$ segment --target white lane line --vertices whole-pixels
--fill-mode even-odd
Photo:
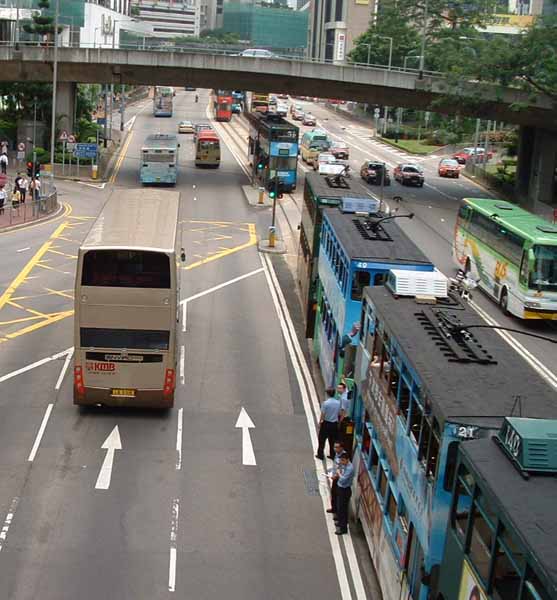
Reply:
[[[172,502],[171,517],[170,546],[169,568],[168,585],[168,590],[171,592],[175,592],[176,588],[176,575],[177,553],[177,541],[179,518],[179,508],[180,500],[176,498]]]
[[[178,412],[177,435],[176,443],[177,459],[176,466],[176,470],[181,470],[182,462],[182,443],[183,421],[183,408],[180,408]]]
[[[7,374],[0,377],[0,384],[19,375],[52,361],[60,358],[66,355],[70,352],[73,352],[73,346],[61,352],[57,353],[28,365],[12,372]]]
[[[187,300],[184,300],[182,304],[182,332],[186,332],[187,324]]]
[[[185,346],[181,344],[180,349],[179,370],[179,374],[181,386],[185,384]]]
[[[313,451],[317,450],[317,435],[314,415],[311,408],[305,383],[293,345],[297,343],[297,338],[291,339],[285,319],[282,313],[282,309],[271,277],[270,270],[266,262],[266,257],[259,255],[264,268],[264,272],[276,312],[300,391]],[[342,600],[353,600],[338,537],[334,534],[333,520],[328,518],[326,513],[329,503],[329,495],[328,488],[324,482],[324,471],[322,461],[314,459],[316,472],[318,479],[321,499],[333,556],[341,593]]]
[[[263,267],[252,271],[246,274],[239,276],[228,281],[213,287],[189,297],[181,301],[181,304],[185,304],[191,301],[199,298],[221,289],[225,287],[252,276],[264,271]]]
[[[493,330],[497,333],[541,376],[555,389],[557,389],[557,375],[554,373],[517,341],[510,333],[503,330]],[[488,324],[494,326],[502,326],[472,300],[469,303],[483,319]]]
[[[59,390],[63,381],[63,380],[68,368],[74,353],[74,348],[71,348],[67,355],[57,381],[55,385],[55,390]]]
[[[26,248],[19,249],[15,252],[20,253],[31,249],[29,248],[31,247],[24,247]]]
[[[28,462],[33,462],[35,458],[47,425],[51,413],[53,408],[53,403],[49,403],[47,407],[40,426],[32,448],[30,453],[28,457]]]
[[[19,502],[19,497],[14,497],[12,501],[1,530],[0,531],[0,552],[3,548],[3,546],[7,538],[8,532],[13,520],[13,518]]]

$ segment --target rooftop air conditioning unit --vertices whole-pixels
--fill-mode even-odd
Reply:
[[[398,269],[389,270],[386,286],[397,296],[423,297],[430,298],[446,298],[448,295],[448,279],[441,272],[436,269],[432,272],[428,271],[417,271]]]
[[[557,420],[551,420],[516,417],[506,417],[498,434],[494,439],[519,471],[525,478],[534,473],[549,473],[557,474]]]

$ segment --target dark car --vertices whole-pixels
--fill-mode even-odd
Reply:
[[[382,180],[383,178],[383,185],[388,186],[391,182],[389,171],[386,165],[379,161],[365,161],[361,167],[360,171],[360,175],[367,183],[381,185]]]
[[[330,151],[337,159],[341,159],[348,160],[349,158],[349,150],[348,145],[341,141],[334,141],[331,146]]]
[[[423,187],[425,179],[424,176],[423,171],[418,165],[411,163],[400,164],[395,167],[393,175],[396,181],[398,181],[403,185],[415,185],[419,187]]]

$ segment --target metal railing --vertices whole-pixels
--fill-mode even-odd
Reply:
[[[401,67],[393,65],[370,63],[360,63],[352,62],[348,59],[346,63],[337,63],[331,60],[280,54],[274,54],[270,57],[260,57],[242,56],[241,52],[201,45],[176,45],[172,46],[166,45],[162,46],[148,43],[148,37],[144,43],[123,43],[118,46],[113,47],[109,44],[103,43],[74,43],[59,45],[59,49],[69,48],[78,49],[88,49],[100,52],[105,51],[113,52],[122,51],[135,51],[155,53],[198,54],[217,56],[227,56],[241,58],[246,61],[259,61],[278,60],[299,63],[332,65],[347,68],[354,68],[366,70],[380,70],[385,72],[402,73],[418,75],[419,69],[408,67]],[[47,49],[55,47],[53,42],[31,41],[19,42],[19,47],[39,47]],[[429,77],[444,77],[443,72],[423,70],[423,74]],[[15,44],[11,41],[0,41],[0,47],[15,48]]]
[[[53,213],[59,208],[57,191],[53,185],[47,184],[46,185],[44,180],[39,199],[32,200],[31,192],[29,190],[25,202],[16,203],[8,198],[0,207],[0,230],[14,226],[26,224],[43,218]]]

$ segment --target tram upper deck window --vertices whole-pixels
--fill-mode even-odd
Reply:
[[[91,250],[86,253],[83,260],[82,279],[81,284],[85,286],[96,286],[142,288],[156,288],[167,289],[171,288],[170,261],[168,256],[162,252],[142,251],[121,249],[113,250]]]

